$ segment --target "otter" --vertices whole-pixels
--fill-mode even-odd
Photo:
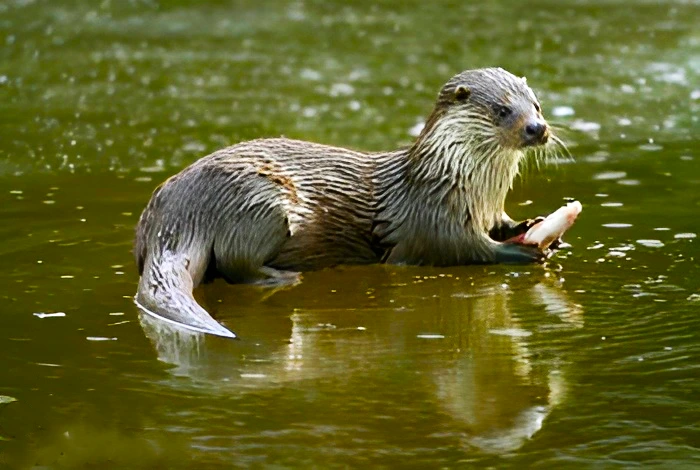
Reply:
[[[561,145],[542,114],[538,100],[524,79],[499,68],[468,70],[453,76],[440,90],[434,108],[413,145],[393,151],[369,153],[284,138],[261,139],[240,143],[205,156],[160,185],[154,192],[137,225],[134,251],[140,276],[135,302],[149,314],[196,331],[232,338],[237,336],[212,318],[193,298],[193,288],[220,276],[230,283],[263,281],[284,282],[296,278],[298,272],[346,264],[380,263],[447,266],[482,263],[543,262],[552,250],[503,241],[525,232],[534,220],[516,222],[504,212],[504,201],[526,153],[538,153],[549,142]]]

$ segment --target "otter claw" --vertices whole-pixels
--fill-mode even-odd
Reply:
[[[568,243],[564,242],[562,238],[560,237],[559,237],[553,241],[549,246],[548,248],[551,250],[558,250],[562,248],[566,248],[571,246]]]

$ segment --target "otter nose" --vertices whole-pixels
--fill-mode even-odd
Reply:
[[[547,132],[547,124],[539,120],[530,122],[525,126],[524,131],[524,140],[526,145],[533,145],[542,144],[546,143],[548,137]]]

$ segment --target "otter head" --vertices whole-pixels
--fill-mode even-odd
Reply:
[[[435,107],[410,153],[415,166],[413,181],[426,180],[430,186],[440,181],[450,194],[442,199],[450,201],[455,213],[472,221],[472,225],[487,233],[502,218],[505,200],[525,153],[532,153],[538,160],[546,156],[551,146],[544,147],[549,141],[565,149],[560,140],[552,134],[549,126],[543,117],[538,100],[524,79],[499,68],[488,68],[462,72],[449,80],[440,91]]]
[[[542,114],[538,100],[524,78],[518,77],[500,68],[488,68],[462,72],[449,80],[440,91],[434,111],[427,123],[424,132],[424,138],[439,138],[441,133],[450,136],[448,140],[454,142],[463,142],[483,149],[497,147],[509,150],[521,150],[546,144],[550,136],[550,129]]]

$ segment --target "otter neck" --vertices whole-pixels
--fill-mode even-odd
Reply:
[[[437,224],[448,222],[466,229],[468,222],[472,230],[488,232],[502,217],[506,195],[518,171],[518,165],[522,155],[522,151],[505,149],[446,131],[438,122],[423,131],[412,147],[379,156],[374,179],[376,190],[379,218],[394,226],[388,232],[399,228],[409,236],[413,232],[429,233]]]

